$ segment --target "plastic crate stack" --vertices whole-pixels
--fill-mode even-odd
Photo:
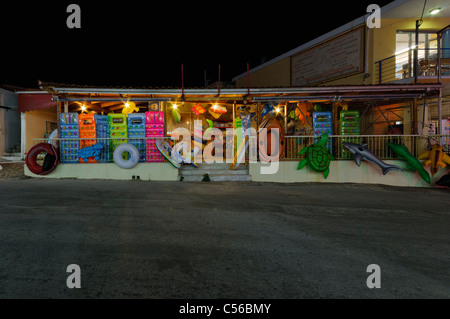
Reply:
[[[96,127],[95,123],[94,114],[81,114],[78,116],[79,120],[79,130],[80,146],[80,150],[91,146],[97,144],[96,138],[97,136],[96,131]],[[86,162],[83,158],[79,158],[80,163],[98,163],[94,158],[90,158]],[[86,141],[84,138],[93,138]]]
[[[102,143],[104,146],[100,156],[99,163],[108,163],[112,162],[111,149],[111,145],[109,138],[110,137],[109,132],[108,115],[99,115],[95,114],[94,116],[96,128],[96,132],[98,143]]]
[[[79,163],[78,153],[79,147],[79,142],[78,113],[60,113],[60,128],[61,142],[60,159],[61,163]]]
[[[332,114],[332,112],[327,111],[325,112],[314,112],[313,114],[313,118],[314,136],[318,136],[318,137],[324,134],[331,135],[333,135]],[[329,149],[330,153],[332,152],[332,143],[330,138],[325,146]]]
[[[146,123],[146,113],[132,113],[128,115],[128,131],[129,143],[133,145],[138,149],[140,158],[139,162],[146,162],[146,145],[145,141]]]
[[[164,113],[161,111],[150,111],[145,113],[146,115],[146,138],[153,137],[164,137]],[[164,157],[159,151],[156,146],[156,139],[147,139],[146,162],[164,162]]]

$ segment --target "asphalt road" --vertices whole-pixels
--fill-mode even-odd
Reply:
[[[196,298],[214,299],[218,298],[291,299],[314,298],[450,298],[450,191],[441,189],[399,188],[380,186],[319,184],[217,183],[18,179],[0,181],[0,298]],[[67,266],[76,263],[80,268],[81,289],[69,289],[65,282],[72,273],[67,272]],[[370,274],[366,268],[373,263],[379,265],[381,288],[368,289],[366,282]]]

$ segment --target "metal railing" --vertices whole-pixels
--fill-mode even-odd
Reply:
[[[450,155],[450,135],[430,135],[426,136],[422,135],[357,135],[353,136],[349,135],[331,135],[327,146],[333,156],[337,160],[353,159],[353,155],[348,152],[343,146],[342,142],[350,142],[358,144],[366,144],[369,150],[382,160],[395,159],[396,155],[388,145],[390,143],[405,145],[409,150],[416,157],[422,153],[431,149],[432,145],[439,144],[443,147],[443,151]],[[299,152],[304,148],[317,142],[318,137],[314,136],[286,136],[284,140],[284,152],[281,160],[294,161],[304,158],[304,155],[299,155]],[[93,144],[99,142],[103,143],[107,145],[112,145],[112,140],[123,140],[132,143],[141,142],[143,145],[147,140],[156,139],[163,139],[170,140],[170,137],[150,137],[146,138],[134,139],[114,138],[100,138],[96,139],[88,138],[67,139],[55,138],[50,141],[47,139],[33,139],[34,144],[52,142],[61,150],[61,143],[72,143],[79,146],[83,140],[89,141]]]
[[[435,48],[427,48],[425,49],[417,49],[418,58],[416,63],[414,63],[414,54],[415,49],[409,49],[384,59],[378,61],[374,63],[374,75],[377,83],[380,84],[406,79],[414,78],[414,68],[417,68],[417,75],[420,77],[437,77],[439,71],[441,76],[450,76],[450,48],[440,48],[439,50]]]
[[[360,135],[356,136],[338,135],[329,136],[330,142],[329,148],[330,152],[336,160],[352,159],[354,157],[342,145],[343,142],[350,142],[358,144],[367,144],[367,148],[378,157],[384,160],[397,158],[395,154],[389,146],[388,143],[401,144],[406,146],[412,154],[416,157],[425,151],[430,150],[433,144],[439,144],[443,147],[443,151],[450,155],[450,135],[431,135],[427,136],[417,135]],[[303,148],[313,144],[317,141],[317,137],[313,136],[286,136],[285,141],[284,160],[298,160],[304,158],[304,155],[298,155]]]

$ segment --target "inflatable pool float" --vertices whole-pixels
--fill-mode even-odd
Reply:
[[[174,167],[179,169],[182,165],[183,161],[182,157],[174,151],[168,142],[161,139],[157,139],[156,142],[156,146],[157,148],[161,153]]]
[[[198,168],[198,166],[194,161],[195,156],[200,152],[200,149],[196,147],[190,151],[190,154],[182,156],[183,151],[184,150],[182,149],[187,147],[187,143],[183,141],[183,142],[178,143],[173,147],[174,151],[180,155],[184,164],[189,164],[195,167],[196,168]]]
[[[330,171],[329,169],[330,161],[335,159],[329,152],[328,148],[325,146],[328,141],[328,134],[323,134],[320,139],[317,143],[306,147],[302,149],[299,153],[299,155],[305,154],[305,158],[299,163],[298,170],[302,169],[307,163],[311,168],[317,172],[323,172],[325,180],[328,176]]]
[[[83,160],[86,164],[89,160],[89,157],[94,157],[95,161],[97,161],[100,159],[101,151],[102,151],[104,146],[103,143],[93,144],[92,146],[83,148],[79,150],[79,156],[80,160]]]
[[[424,166],[430,166],[430,170],[433,176],[437,173],[440,167],[445,168],[447,164],[450,165],[450,156],[444,153],[442,148],[443,147],[438,144],[434,144],[436,145],[433,145],[431,151],[428,151],[423,153],[419,155],[417,159],[420,160],[425,160],[423,163]]]
[[[172,114],[174,119],[176,123],[180,123],[182,116],[181,118],[181,114],[180,112],[177,108],[173,108],[172,110]]]
[[[205,108],[201,105],[199,104],[195,104],[191,109],[191,111],[195,113],[196,116],[197,114],[197,116],[206,112]]]
[[[58,137],[58,130],[56,129],[52,131],[48,137],[47,142],[47,143],[51,144],[56,148],[58,148],[58,141],[56,140]]]
[[[33,173],[39,175],[45,175],[49,173],[55,169],[58,163],[58,153],[56,149],[52,144],[46,143],[39,143],[31,148],[28,152],[26,158],[26,164],[29,170]],[[44,160],[44,162],[42,166],[37,163],[37,156],[42,153],[46,153]]]
[[[134,167],[138,164],[140,157],[140,155],[138,149],[133,145],[128,143],[124,143],[119,145],[115,148],[113,156],[115,164],[122,168],[126,169],[130,169]],[[123,155],[126,151],[129,154],[128,159],[123,159]]]
[[[401,159],[405,160],[407,163],[407,167],[412,170],[417,170],[418,173],[423,180],[429,184],[431,184],[431,179],[429,173],[425,170],[420,161],[413,156],[405,145],[401,145],[392,143],[388,143],[388,145],[399,157]]]
[[[381,160],[373,153],[367,148],[368,144],[358,144],[347,142],[343,142],[343,146],[347,149],[353,154],[355,155],[354,158],[355,163],[359,166],[361,165],[361,161],[364,160],[371,162],[379,166],[382,170],[383,176],[391,170],[402,170],[401,168],[395,165],[390,165],[386,163]]]

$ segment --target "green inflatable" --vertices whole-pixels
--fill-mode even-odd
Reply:
[[[325,180],[328,176],[330,171],[329,168],[330,161],[335,159],[329,152],[328,148],[325,146],[328,140],[328,134],[323,134],[320,139],[317,143],[304,148],[298,153],[300,155],[305,154],[305,158],[299,164],[297,169],[299,170],[303,168],[308,163],[309,167],[317,172],[323,172]]]
[[[408,168],[412,170],[416,170],[421,178],[426,182],[429,184],[431,183],[431,179],[429,174],[424,168],[421,162],[413,156],[405,145],[396,144],[392,143],[388,143],[388,146],[397,154],[399,158],[406,161],[407,165]]]

